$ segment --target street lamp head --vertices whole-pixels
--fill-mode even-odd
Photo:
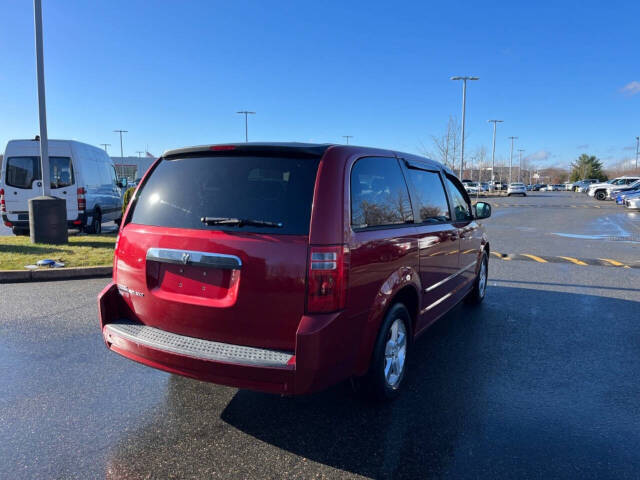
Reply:
[[[449,78],[452,80],[479,80],[479,77],[471,76],[454,76]]]
[[[494,122],[495,123],[502,123],[505,121],[501,120],[495,120],[491,119],[493,120],[488,120],[488,123]]]

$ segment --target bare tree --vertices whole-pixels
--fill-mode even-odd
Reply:
[[[419,149],[422,154],[439,161],[450,168],[455,171],[455,164],[458,159],[461,142],[461,129],[456,117],[450,116],[443,134],[438,136],[433,134],[431,137],[433,146],[431,151],[423,146]]]

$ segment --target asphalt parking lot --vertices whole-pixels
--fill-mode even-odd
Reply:
[[[640,255],[640,215],[569,192],[547,192],[516,198],[492,198],[493,217],[485,221],[493,250],[487,299],[478,309],[461,304],[434,325],[415,346],[409,366],[407,388],[396,402],[384,406],[365,403],[344,384],[310,397],[291,399],[207,384],[146,368],[107,351],[99,333],[95,298],[108,279],[0,285],[0,478],[530,478],[638,478],[640,467]]]

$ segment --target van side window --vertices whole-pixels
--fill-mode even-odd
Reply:
[[[413,214],[406,184],[398,162],[395,158],[366,157],[357,161],[352,170],[351,177],[351,223],[354,228],[362,228],[409,223],[413,223]]]
[[[432,223],[449,222],[451,218],[443,183],[438,172],[412,168],[408,168],[407,171],[413,187],[412,194],[412,199],[418,214],[417,222],[422,223]]]
[[[49,157],[50,167],[50,174],[51,188],[58,188],[69,187],[75,183],[72,163],[70,157]]]
[[[467,200],[467,196],[463,188],[459,183],[460,183],[457,179],[453,180],[448,174],[446,180],[454,213],[455,221],[460,222],[464,222],[472,220],[473,216],[471,212],[471,208]]]

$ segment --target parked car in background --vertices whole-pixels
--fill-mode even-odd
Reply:
[[[479,220],[490,216],[490,206],[482,201],[474,205],[453,172],[437,162],[409,154],[364,147],[305,144],[246,144],[193,147],[166,152],[144,177],[124,217],[114,260],[113,281],[98,296],[102,335],[108,349],[149,366],[211,382],[287,395],[310,393],[356,376],[373,396],[385,399],[396,395],[404,380],[410,344],[432,324],[464,298],[475,304],[484,299],[490,243]]]
[[[592,197],[598,200],[606,200],[609,195],[609,190],[617,186],[623,186],[628,185],[640,179],[640,177],[634,176],[624,176],[613,179],[607,182],[599,183],[595,183],[590,185],[587,190],[587,194]]]
[[[574,182],[572,190],[578,192],[584,192],[588,186],[594,183],[596,183],[599,181],[596,179],[585,179]]]
[[[480,192],[481,188],[477,182],[473,182],[470,181],[463,183],[463,185],[468,194],[472,194],[474,195]]]
[[[519,182],[516,182],[509,184],[507,191],[507,196],[515,195],[519,195],[526,196],[526,188],[524,184]]]
[[[618,194],[619,193],[636,190],[636,189],[640,188],[640,179],[634,182],[627,185],[621,186],[615,186],[607,189],[607,199],[615,199]]]
[[[73,140],[49,140],[49,166],[51,195],[66,200],[67,218],[68,227],[83,229],[89,233],[100,233],[102,222],[117,221],[121,218],[122,194],[121,189],[126,187],[126,182],[118,182],[113,162],[103,149]],[[28,199],[42,195],[42,178],[40,156],[40,143],[38,139],[32,140],[10,140],[5,149],[5,158],[0,175],[0,210],[4,224],[12,228],[14,235],[29,234],[29,215]]]
[[[625,207],[630,209],[633,210],[640,210],[640,195],[634,195],[634,196],[630,198],[626,198],[624,202]]]
[[[624,192],[619,192],[616,196],[615,200],[617,205],[624,205],[626,199],[629,199],[638,196],[640,196],[640,188],[639,188],[637,189],[636,189]]]

